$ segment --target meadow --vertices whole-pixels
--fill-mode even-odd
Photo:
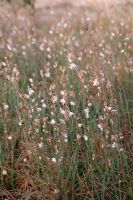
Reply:
[[[18,5],[10,5],[2,3],[0,7],[0,200],[133,200],[133,194],[133,77],[133,18],[127,8],[122,8],[118,10],[102,11],[93,7],[82,7],[74,8],[68,4],[64,4],[50,8],[48,7],[40,11],[36,11],[29,7],[22,8]]]

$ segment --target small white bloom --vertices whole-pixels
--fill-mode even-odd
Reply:
[[[4,67],[6,67],[6,63],[2,62],[0,64]]]
[[[28,88],[29,97],[30,96],[34,94],[34,90],[30,88]]]
[[[62,98],[60,101],[61,104],[62,102],[63,106],[66,102],[65,99]]]
[[[70,117],[74,115],[74,113],[69,111],[69,117]]]
[[[81,128],[83,126],[80,122],[78,125],[78,128]]]
[[[9,106],[10,105],[8,105],[4,103],[3,102],[3,106],[5,111],[8,110]]]
[[[73,63],[72,62],[69,66],[69,69],[72,70],[76,69],[77,67],[77,65]]]
[[[112,149],[113,148],[117,148],[118,147],[118,143],[114,142],[115,143],[111,144]]]
[[[56,163],[57,162],[56,158],[53,157],[52,160],[53,163]]]
[[[70,105],[73,106],[75,106],[76,105],[74,101],[70,101]]]
[[[96,78],[93,82],[93,86],[98,86],[99,84],[99,82]]]
[[[41,142],[39,143],[38,144],[39,148],[42,148],[43,147],[43,143]]]
[[[33,79],[31,78],[29,78],[29,82],[32,83],[33,83]]]
[[[12,140],[12,136],[8,136],[8,140]]]
[[[47,106],[44,102],[42,105],[43,108],[46,108]]]
[[[57,194],[61,191],[59,189],[55,189],[54,192],[56,194]]]
[[[123,49],[122,48],[121,53],[124,53],[126,51]]]
[[[50,73],[49,71],[48,71],[44,74],[46,78],[49,78],[51,74]]]
[[[53,118],[50,122],[53,126],[56,122]]]
[[[20,126],[22,126],[22,121],[21,121],[17,124]]]
[[[85,117],[88,119],[90,116],[89,112],[90,112],[88,108],[87,107],[84,111],[85,113]]]
[[[64,115],[65,113],[65,109],[64,111],[61,107],[60,109],[60,113]]]
[[[7,170],[4,169],[2,172],[3,175],[7,175]]]
[[[39,160],[43,159],[41,158],[43,157],[39,156]]]
[[[97,125],[100,130],[103,131],[103,125],[101,124],[99,124]]]
[[[88,141],[88,137],[89,136],[85,135],[83,137],[85,141]]]
[[[25,162],[27,162],[27,159],[25,158],[22,160]]]

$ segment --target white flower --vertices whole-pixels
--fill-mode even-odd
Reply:
[[[101,124],[99,124],[97,125],[100,130],[103,131],[103,125]]]
[[[33,83],[33,79],[31,78],[29,78],[29,82],[32,83]]]
[[[74,113],[69,111],[69,117],[70,117],[74,115]]]
[[[56,163],[57,162],[56,158],[52,157],[54,158],[51,159],[53,163]]]
[[[90,116],[89,112],[90,112],[88,108],[87,107],[84,111],[85,113],[85,117],[88,119]]]
[[[123,49],[122,48],[121,53],[124,53],[126,51]]]
[[[36,109],[38,110],[36,111],[41,112],[41,108],[40,107]]]
[[[1,65],[4,67],[6,67],[6,63],[2,62],[1,61]]]
[[[3,106],[5,111],[8,110],[9,106],[10,105],[8,105],[4,103],[3,102]]]
[[[43,108],[46,108],[47,106],[44,102],[42,105]]]
[[[62,102],[63,106],[66,102],[65,99],[62,98],[60,101],[61,104]]]
[[[99,84],[99,82],[96,78],[93,82],[93,86],[98,86]]]
[[[56,194],[57,194],[61,191],[59,189],[55,189],[54,192]]]
[[[81,128],[82,126],[82,124],[80,122],[78,125],[78,128]]]
[[[49,78],[51,74],[50,73],[49,71],[48,71],[44,74],[46,78]]]
[[[88,137],[89,136],[85,135],[83,137],[85,141],[88,141]]]
[[[20,126],[22,126],[22,121],[21,121],[17,124]]]
[[[118,143],[114,142],[115,143],[111,144],[111,147],[114,148],[118,148]]]
[[[8,140],[12,140],[12,136],[8,136]]]
[[[65,132],[63,135],[64,137],[64,141],[67,142],[68,140],[68,136]]]
[[[30,96],[34,94],[34,90],[28,87],[28,91],[29,95]]]
[[[7,175],[7,170],[4,169],[2,172],[3,175]]]
[[[72,106],[76,105],[74,101],[70,101],[70,105]]]
[[[27,162],[27,159],[25,158],[22,160],[25,162]]]
[[[61,107],[60,109],[60,113],[64,115],[65,113],[65,112]]]
[[[53,118],[50,122],[53,126],[56,122]]]
[[[41,142],[39,143],[38,144],[39,148],[42,148],[43,147],[43,143]]]
[[[73,63],[72,62],[69,66],[69,69],[72,70],[76,69],[77,67],[77,65]]]
[[[39,160],[43,159],[41,158],[43,157],[39,156]]]

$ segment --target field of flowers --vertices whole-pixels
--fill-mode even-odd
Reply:
[[[10,5],[2,3],[0,7],[0,200],[133,200],[133,19],[127,7],[114,13],[112,12],[102,12],[93,7],[82,7],[74,8],[66,4],[58,6],[44,8],[43,11],[35,11],[29,7],[22,8],[16,5]]]

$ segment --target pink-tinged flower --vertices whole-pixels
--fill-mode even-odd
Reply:
[[[66,102],[66,101],[63,97],[60,101],[61,104],[62,102],[63,106]]]
[[[99,84],[99,82],[96,78],[93,82],[93,86],[98,86]]]
[[[69,69],[72,70],[76,69],[77,67],[77,65],[73,63],[72,62],[69,66]]]
[[[100,130],[103,131],[103,124],[99,124],[97,125]]]

